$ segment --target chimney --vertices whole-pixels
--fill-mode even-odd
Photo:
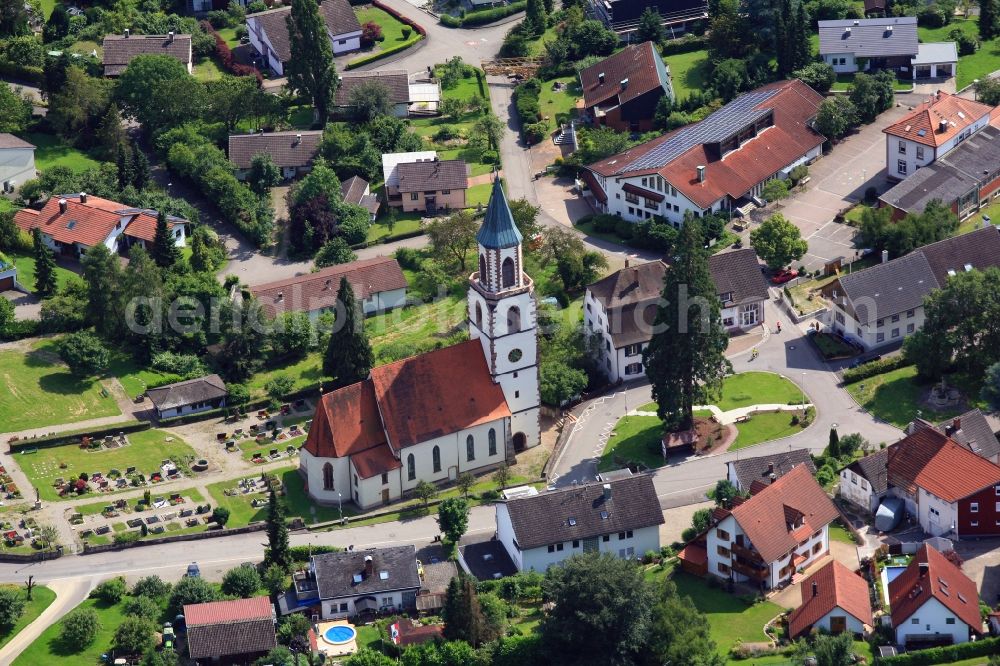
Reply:
[[[624,90],[628,87],[629,81],[628,77],[620,81],[620,86],[622,90]]]
[[[624,263],[625,268],[628,268],[630,265],[630,258],[628,254],[626,254],[625,259],[625,265]]]
[[[374,570],[373,559],[371,555],[366,555],[364,561],[364,575],[366,579],[372,577]]]
[[[926,577],[928,573],[928,564],[924,562],[919,563],[919,577],[922,578]]]
[[[332,280],[328,278],[325,282],[324,290],[328,290],[330,289],[332,285]]]
[[[706,167],[702,165],[696,166],[697,176],[697,180],[701,183],[705,182],[705,171]]]
[[[172,43],[174,40],[174,35],[175,35],[174,31],[169,31],[168,34],[168,43]]]
[[[774,472],[774,463],[769,461],[767,470],[768,474],[773,474]]]
[[[889,260],[888,251],[883,249],[881,257],[881,263],[887,263]]]
[[[301,144],[302,139],[302,135],[299,133],[295,135],[295,144],[293,145],[297,145]]]
[[[859,20],[855,19],[853,22],[854,27],[855,26],[859,26]]]
[[[777,479],[777,475],[776,474],[772,472],[769,476],[769,480],[772,485]]]
[[[276,301],[280,302],[281,301],[283,300],[283,292],[278,292],[278,293],[276,296]]]
[[[886,32],[890,34],[890,36],[893,32],[893,25],[892,27],[891,25],[886,28]]]
[[[86,204],[88,200],[87,193],[82,191],[79,195],[79,197],[80,203],[85,204]]]
[[[605,82],[606,76],[604,72],[599,72],[598,77],[599,84],[603,85]]]
[[[605,501],[609,501],[612,497],[612,491],[610,483],[604,483],[603,486],[603,497]]]
[[[948,121],[942,118],[939,122],[939,132],[943,133],[947,131],[948,127]]]
[[[959,432],[961,429],[961,418],[957,417],[953,419],[952,428],[954,433],[955,432]]]
[[[59,203],[60,214],[65,214],[67,211],[67,200],[63,198],[61,198],[58,203]]]
[[[812,596],[814,597],[818,596],[818,586],[816,582],[814,582],[816,581],[812,582]]]
[[[129,38],[130,34],[130,30],[127,28],[125,29],[124,30],[124,36],[125,38]]]

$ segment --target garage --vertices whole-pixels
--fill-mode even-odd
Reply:
[[[11,275],[11,277],[0,278],[0,292],[11,290],[13,290],[14,286],[14,279]]]

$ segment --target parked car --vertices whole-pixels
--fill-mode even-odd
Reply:
[[[192,562],[187,568],[186,577],[195,578],[200,578],[200,568],[197,562]]]
[[[794,269],[781,269],[771,278],[772,284],[784,284],[797,277],[798,277],[798,271]]]
[[[875,354],[877,355],[866,356],[862,356],[857,358],[850,364],[849,368],[856,368],[862,365],[875,361],[880,360],[882,356]]]

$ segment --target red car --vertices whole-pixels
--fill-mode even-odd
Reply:
[[[771,278],[772,284],[783,284],[797,277],[798,275],[798,271],[794,269],[781,269]]]

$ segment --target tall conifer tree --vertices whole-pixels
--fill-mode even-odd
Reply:
[[[328,117],[337,83],[337,79],[330,39],[316,0],[292,0],[290,13],[287,20],[291,52],[291,57],[286,67],[289,88],[300,95],[310,98],[314,106],[314,121],[321,123]]]
[[[334,387],[339,388],[367,379],[374,361],[372,351],[364,331],[363,314],[349,282],[343,277],[340,283],[337,299],[337,317],[324,360],[323,369],[325,374],[334,378]]]

